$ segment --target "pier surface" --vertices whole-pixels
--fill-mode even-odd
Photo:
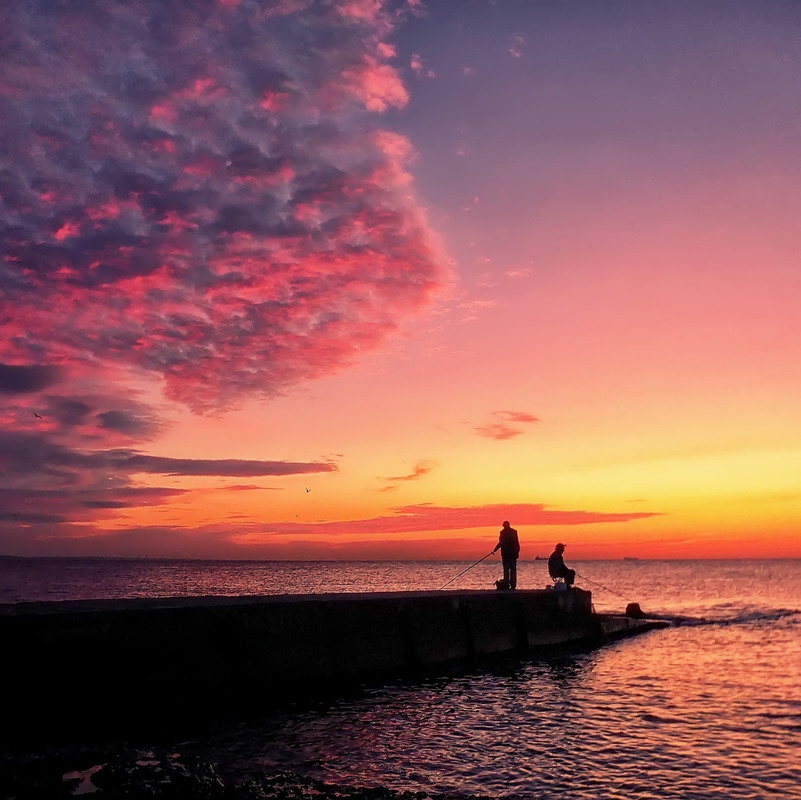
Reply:
[[[252,708],[265,708],[336,688],[339,684],[383,676],[398,677],[447,669],[446,665],[498,654],[529,653],[545,647],[575,643],[597,644],[664,625],[658,621],[593,614],[590,591],[573,590],[451,591],[74,601],[0,605],[0,635],[6,656],[4,684],[21,702],[4,725],[7,733],[32,725],[37,727],[84,723],[89,727],[172,716],[179,719],[208,717],[246,702]]]

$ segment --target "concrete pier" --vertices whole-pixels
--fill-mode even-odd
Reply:
[[[236,707],[265,708],[335,689],[340,684],[384,676],[395,677],[445,670],[450,662],[469,662],[485,656],[507,653],[525,654],[543,647],[571,643],[601,643],[605,638],[629,635],[657,626],[657,621],[598,616],[592,612],[591,592],[576,590],[395,592],[391,593],[185,598],[112,601],[0,604],[0,640],[3,644],[3,687],[21,701],[19,712],[6,705],[5,731],[11,735],[27,726],[85,726],[93,730],[118,723],[124,728],[141,721],[203,719]]]

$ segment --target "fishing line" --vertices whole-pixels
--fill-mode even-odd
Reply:
[[[626,600],[628,599],[626,596],[599,583],[576,573],[576,577],[578,577],[593,584]]]
[[[442,586],[440,590],[444,589],[446,587],[451,583],[471,569],[479,563],[484,560],[495,552],[495,550],[493,550],[474,563],[447,582]]]

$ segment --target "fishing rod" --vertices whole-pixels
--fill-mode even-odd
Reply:
[[[587,581],[607,591],[617,595],[624,599],[628,599],[626,596],[599,583],[591,580],[582,575],[576,573],[576,577],[578,577],[585,581]]]
[[[444,589],[451,583],[491,555],[496,551],[494,549],[474,563],[447,582],[442,586],[440,590]]]

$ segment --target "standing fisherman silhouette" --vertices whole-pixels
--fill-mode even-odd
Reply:
[[[500,532],[498,543],[492,552],[496,552],[500,548],[504,575],[503,579],[505,587],[512,590],[516,589],[516,564],[520,551],[519,539],[517,530],[511,527],[509,521],[504,521],[502,529]]]
[[[574,569],[570,569],[566,566],[562,555],[565,549],[565,545],[561,543],[557,543],[554,550],[548,560],[548,570],[551,577],[555,579],[563,578],[567,587],[573,586],[576,574]]]

